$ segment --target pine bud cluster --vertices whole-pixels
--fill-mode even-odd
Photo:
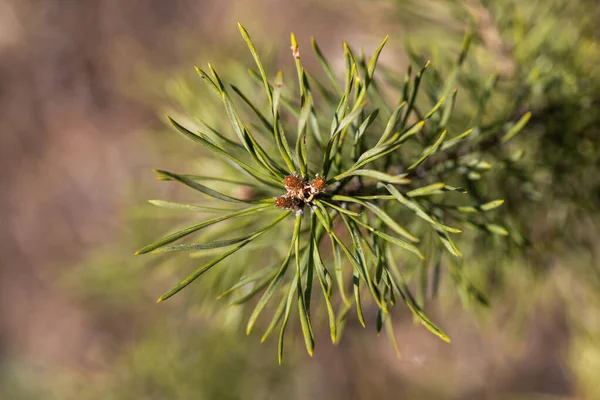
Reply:
[[[294,172],[293,174],[286,176],[283,181],[287,193],[275,199],[275,205],[279,208],[295,211],[297,215],[301,215],[304,207],[306,205],[312,206],[312,202],[315,197],[325,192],[326,180],[317,174],[314,179],[309,182],[300,175]]]

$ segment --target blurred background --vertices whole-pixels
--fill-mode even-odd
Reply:
[[[110,0],[66,1],[0,0],[0,253],[0,399],[307,399],[600,399],[600,269],[598,260],[600,188],[600,28],[600,5],[594,0],[487,0],[452,1],[446,0],[315,1],[261,0],[251,2],[184,0]],[[150,198],[169,198],[172,188],[155,180],[151,168],[180,169],[199,165],[198,151],[164,125],[164,112],[203,108],[204,95],[192,66],[213,63],[233,76],[252,62],[235,24],[242,21],[266,58],[292,72],[288,33],[293,31],[306,49],[314,35],[334,66],[341,66],[343,40],[370,53],[386,34],[391,36],[380,62],[394,70],[404,71],[407,64],[406,46],[442,64],[456,55],[467,26],[473,23],[476,39],[472,62],[483,71],[497,72],[506,83],[498,100],[520,97],[533,116],[525,141],[534,158],[532,198],[509,207],[527,229],[528,247],[514,257],[492,247],[484,249],[478,263],[493,263],[498,289],[489,289],[490,307],[464,307],[451,285],[444,281],[440,297],[427,310],[453,339],[447,345],[414,324],[408,312],[395,318],[402,358],[397,361],[386,338],[349,320],[342,343],[331,346],[325,324],[317,330],[316,356],[308,358],[298,335],[289,341],[284,366],[277,366],[275,343],[244,335],[245,311],[184,292],[166,304],[155,305],[155,299],[181,276],[180,265],[163,257],[133,257],[133,252],[167,228],[169,222],[145,205]],[[316,59],[306,50],[305,66],[316,67]]]

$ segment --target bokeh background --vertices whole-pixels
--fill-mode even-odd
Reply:
[[[594,0],[495,1],[473,0],[288,1],[96,0],[0,0],[0,235],[0,399],[307,399],[600,399],[600,269],[598,265],[600,185],[600,68],[600,5]],[[314,35],[334,65],[340,65],[342,40],[371,52],[386,34],[391,38],[380,62],[399,71],[407,66],[406,45],[441,62],[456,55],[467,25],[473,24],[476,35],[474,63],[505,78],[504,98],[520,97],[533,114],[527,140],[535,159],[533,198],[510,206],[528,228],[529,246],[516,258],[490,247],[476,263],[494,263],[501,289],[489,291],[491,307],[463,307],[451,285],[442,284],[442,294],[427,310],[454,340],[449,346],[414,324],[408,312],[394,319],[403,358],[396,359],[386,339],[350,320],[342,344],[328,344],[326,327],[318,330],[316,356],[308,357],[298,336],[289,341],[284,366],[277,366],[274,342],[260,344],[257,336],[243,334],[245,311],[183,293],[166,304],[155,305],[155,298],[174,282],[181,266],[165,258],[133,257],[133,252],[168,226],[160,214],[144,205],[148,198],[169,198],[172,188],[154,180],[151,168],[182,170],[187,166],[204,167],[196,149],[169,131],[161,116],[167,111],[203,108],[205,99],[193,67],[211,61],[234,76],[252,61],[235,25],[242,21],[268,59],[290,71],[289,32],[293,31],[306,49]],[[316,66],[315,57],[307,56],[305,65]]]

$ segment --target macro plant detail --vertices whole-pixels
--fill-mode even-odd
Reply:
[[[198,206],[154,199],[153,204],[163,207],[224,214],[180,230],[140,249],[136,254],[182,251],[199,252],[227,247],[231,249],[208,261],[160,297],[159,302],[168,299],[233,254],[271,234],[278,243],[286,239],[287,250],[272,266],[248,266],[248,273],[240,272],[240,279],[218,297],[246,291],[234,304],[256,301],[245,331],[250,335],[260,317],[272,303],[275,312],[261,340],[279,328],[278,359],[282,361],[284,336],[293,310],[296,306],[307,352],[312,355],[314,347],[313,321],[320,317],[314,304],[323,304],[332,342],[339,342],[349,311],[355,308],[359,322],[366,327],[366,303],[375,305],[377,333],[385,328],[395,351],[399,353],[393,330],[391,311],[399,299],[421,324],[444,341],[450,339],[423,311],[425,288],[431,281],[433,294],[438,288],[443,257],[459,259],[463,256],[455,240],[466,227],[505,238],[510,232],[496,220],[494,211],[504,200],[487,198],[477,184],[495,165],[508,169],[519,161],[519,152],[511,153],[505,144],[524,128],[531,114],[527,113],[514,123],[503,121],[485,126],[479,122],[495,82],[485,89],[472,127],[459,130],[451,123],[458,92],[458,78],[472,38],[467,33],[460,54],[447,80],[443,81],[437,70],[428,86],[423,84],[427,70],[432,68],[427,60],[413,77],[412,64],[401,81],[385,68],[381,77],[375,74],[386,37],[369,58],[357,54],[345,43],[343,81],[341,83],[313,37],[312,47],[326,79],[321,81],[305,71],[296,37],[291,34],[292,54],[296,66],[298,94],[294,96],[285,90],[282,71],[270,80],[247,30],[238,25],[259,72],[250,71],[250,78],[263,88],[263,103],[254,102],[236,86],[226,84],[210,63],[207,71],[196,67],[198,73],[222,103],[235,138],[199,120],[201,129],[190,129],[169,117],[174,129],[211,152],[219,160],[233,169],[236,179],[179,174],[157,169],[158,179],[179,182],[211,199]],[[244,231],[243,236],[200,243],[172,244],[181,239],[220,223],[233,224],[223,234]],[[252,189],[245,197],[221,192],[199,182],[212,181]],[[432,268],[422,268],[418,278],[419,294],[415,297],[405,273],[408,265],[427,265],[432,262]],[[252,218],[250,223],[236,225],[237,218]],[[318,281],[321,300],[313,294]],[[461,281],[477,297],[476,289]],[[244,108],[238,107],[230,91]],[[232,204],[243,208],[223,208]]]
[[[316,206],[313,201],[321,194],[323,193],[326,185],[326,180],[318,175],[309,182],[299,175],[295,173],[284,178],[284,183],[287,193],[275,199],[275,205],[279,208],[295,211],[297,216],[302,216],[304,206],[309,205],[313,210]]]

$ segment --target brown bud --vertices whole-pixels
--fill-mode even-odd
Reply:
[[[286,189],[288,191],[288,195],[297,196],[295,197],[303,198],[304,196],[303,191],[306,183],[299,174],[293,174],[292,175],[286,176],[283,181]]]
[[[275,204],[278,208],[296,211],[300,210],[304,206],[304,202],[298,198],[286,195],[275,198]]]
[[[325,189],[326,185],[326,181],[324,177],[316,176],[310,183],[310,189],[312,194],[314,194],[323,193]]]

